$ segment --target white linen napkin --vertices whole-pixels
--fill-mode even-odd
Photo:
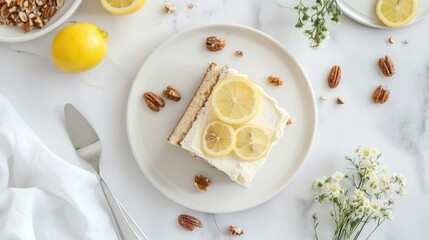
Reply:
[[[15,239],[32,240],[30,239],[44,240],[53,239],[58,240],[97,239],[102,240],[117,239],[113,223],[107,211],[107,207],[95,174],[74,166],[52,153],[18,115],[7,100],[0,95],[0,240]]]

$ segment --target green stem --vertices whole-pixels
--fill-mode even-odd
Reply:
[[[366,239],[367,240],[370,238],[370,237],[377,229],[385,220],[384,218],[384,220],[377,224],[377,225],[373,230],[368,236]]]

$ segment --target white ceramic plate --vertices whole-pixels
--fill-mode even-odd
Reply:
[[[41,29],[34,29],[28,33],[24,33],[19,27],[14,27],[0,26],[0,42],[22,42],[31,40],[42,36],[48,33],[66,21],[78,8],[82,1],[83,0],[64,0],[64,4],[58,11],[49,21],[46,26]]]
[[[382,23],[378,18],[375,11],[375,7],[378,0],[337,0],[338,4],[344,14],[345,14],[352,19],[364,25],[375,28],[384,29],[390,29]],[[419,0],[419,9],[417,14],[414,20],[410,24],[417,22],[429,15],[429,0]]]
[[[311,87],[303,70],[287,50],[273,38],[257,30],[243,26],[227,24],[212,24],[192,28],[175,35],[155,50],[142,66],[130,91],[127,109],[127,128],[130,145],[136,160],[142,171],[153,185],[171,199],[189,208],[203,212],[222,213],[242,210],[253,207],[266,201],[274,196],[290,182],[302,166],[309,152],[315,135],[317,111]],[[184,111],[201,81],[208,65],[212,61],[222,65],[227,65],[249,76],[294,117],[294,123],[286,128],[284,135],[273,148],[265,164],[259,171],[249,189],[245,189],[230,180],[228,176],[214,168],[202,160],[193,158],[189,153],[167,143],[167,138]],[[143,92],[150,91],[160,94],[167,85],[172,85],[182,93],[182,100],[178,102],[166,101],[166,106],[158,113],[150,111],[142,99]],[[227,46],[219,52],[210,52],[205,47],[205,39],[211,35],[224,37]],[[193,177],[196,173],[209,177],[213,183],[205,194],[199,193],[193,184]],[[279,75],[286,83],[281,87],[276,87],[266,84],[268,75]],[[236,50],[244,50],[244,56],[240,58],[234,55]]]

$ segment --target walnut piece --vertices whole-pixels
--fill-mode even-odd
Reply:
[[[279,86],[283,85],[283,81],[279,78],[281,77],[270,75],[268,78],[268,83],[269,83],[274,86]]]
[[[372,96],[372,99],[374,103],[379,103],[383,104],[386,103],[389,98],[390,94],[390,91],[388,89],[384,89],[381,85],[379,85],[374,92]]]
[[[202,193],[207,191],[207,189],[211,184],[211,180],[204,176],[200,175],[196,175],[195,177],[194,175],[194,184],[199,191],[202,192]]]
[[[337,65],[334,65],[331,69],[330,73],[327,79],[328,83],[328,86],[331,88],[335,88],[339,85],[341,78],[341,67]]]
[[[345,102],[343,98],[343,96],[342,98],[341,96],[337,98],[337,103],[340,104],[344,104]]]
[[[184,214],[183,214],[178,217],[178,221],[179,225],[183,227],[185,230],[192,231],[196,227],[202,228],[202,222],[198,219],[192,216]]]
[[[181,97],[181,95],[179,91],[175,88],[171,86],[167,86],[166,90],[163,91],[163,95],[168,99],[175,101],[180,101]]]
[[[164,4],[164,8],[165,12],[166,13],[168,14],[176,11],[176,6],[173,5],[169,3],[165,2]]]
[[[222,38],[214,36],[209,36],[211,37],[207,37],[206,42],[206,47],[209,51],[213,51],[214,52],[222,50],[225,46],[225,40]]]
[[[387,55],[383,58],[380,58],[378,63],[379,67],[383,74],[387,77],[391,77],[395,74],[395,70],[393,62],[391,58]]]
[[[146,92],[145,94],[144,92],[143,98],[147,105],[152,111],[159,112],[160,108],[162,108],[165,106],[165,102],[164,101],[161,97],[156,94],[152,92]]]
[[[243,57],[244,56],[244,52],[240,50],[237,50],[235,53],[235,55],[239,57]]]
[[[235,225],[230,225],[229,232],[230,235],[240,236],[244,234],[244,230],[243,232],[242,228],[238,227]]]

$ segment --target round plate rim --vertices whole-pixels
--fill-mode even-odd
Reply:
[[[208,24],[199,24],[185,29],[173,35],[157,47],[149,56],[142,65],[132,83],[127,100],[126,115],[126,125],[128,141],[133,155],[141,171],[153,186],[160,192],[175,202],[190,209],[201,212],[218,214],[221,213],[230,213],[237,212],[253,208],[271,199],[288,186],[291,181],[295,178],[302,168],[307,160],[315,140],[318,124],[318,111],[313,89],[306,73],[293,55],[282,44],[272,37],[261,31],[244,25],[227,23],[210,23]],[[308,147],[303,155],[303,159],[300,163],[297,169],[289,179],[279,188],[261,201],[258,202],[245,207],[224,211],[209,211],[193,206],[186,202],[182,201],[163,189],[159,185],[145,169],[141,162],[137,158],[133,145],[131,125],[131,105],[132,98],[131,94],[142,71],[146,63],[161,49],[172,41],[180,36],[199,29],[207,28],[208,27],[231,27],[246,30],[260,35],[266,38],[280,48],[292,59],[296,66],[303,76],[306,86],[310,92],[311,100],[312,113],[314,117],[311,122],[312,124],[311,138]]]

